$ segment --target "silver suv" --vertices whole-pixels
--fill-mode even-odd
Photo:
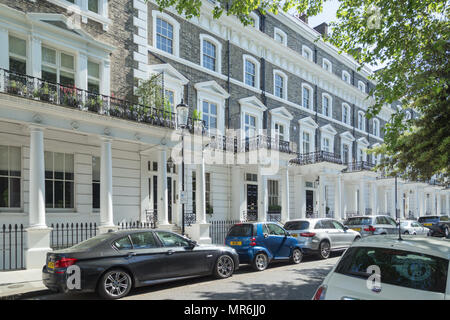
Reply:
[[[396,221],[389,216],[385,215],[375,215],[371,216],[361,216],[349,217],[344,223],[345,226],[356,231],[360,233],[362,237],[373,235],[398,234],[398,225]]]
[[[299,219],[287,221],[283,227],[288,230],[291,235],[297,239],[305,253],[306,254],[310,253],[317,254],[321,259],[327,259],[332,251],[346,250],[355,240],[362,238],[359,233],[344,226],[343,224],[336,220],[328,218],[321,218],[317,219]]]

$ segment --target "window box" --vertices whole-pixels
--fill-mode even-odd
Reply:
[[[90,98],[89,96],[86,102],[87,109],[90,111],[97,112],[101,110],[102,109],[103,101],[100,96],[95,97],[91,96]]]
[[[268,208],[268,213],[280,213],[282,209],[283,208],[279,205],[270,205]]]

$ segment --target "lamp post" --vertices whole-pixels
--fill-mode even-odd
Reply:
[[[181,103],[176,106],[177,112],[177,126],[181,129],[182,145],[182,191],[183,195],[182,206],[182,235],[185,236],[185,197],[184,193],[185,189],[185,181],[184,183],[185,176],[184,153],[184,130],[187,126],[188,116],[189,112],[189,108],[181,99]]]

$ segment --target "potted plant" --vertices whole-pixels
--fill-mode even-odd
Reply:
[[[48,83],[43,83],[45,84],[41,87],[40,94],[40,100],[49,101],[50,101],[50,99]]]
[[[89,111],[97,112],[102,109],[101,108],[103,103],[103,101],[100,95],[96,96],[91,96],[88,98],[87,105]]]
[[[17,82],[14,80],[10,80],[9,83],[8,92],[11,93],[16,94],[18,93]]]

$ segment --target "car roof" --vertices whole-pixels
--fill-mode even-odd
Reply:
[[[306,221],[311,223],[323,220],[338,220],[333,218],[329,218],[323,217],[325,218],[306,218],[294,219],[286,221],[286,223],[290,222],[301,221]]]
[[[398,235],[377,235],[375,236],[366,237],[353,243],[352,247],[368,247],[391,248],[436,256],[449,260],[450,258],[450,240],[443,238],[426,237],[413,235],[402,235],[402,240],[399,240]]]

